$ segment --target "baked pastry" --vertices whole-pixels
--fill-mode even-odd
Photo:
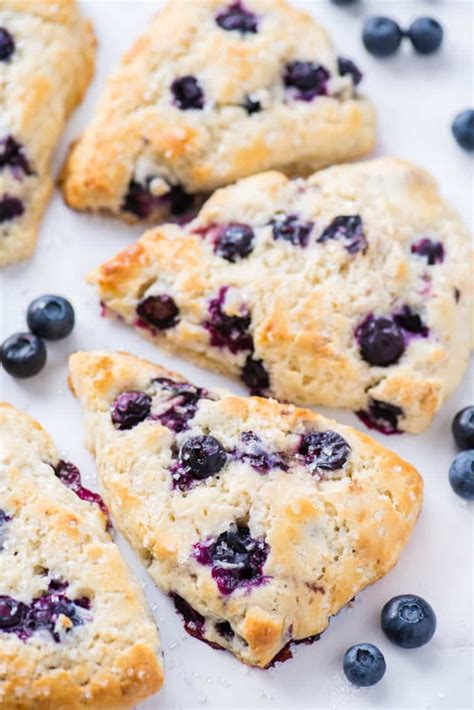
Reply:
[[[395,564],[420,512],[423,482],[413,467],[363,434],[310,411],[258,397],[247,398],[204,390],[153,364],[122,353],[83,352],[70,356],[70,385],[85,409],[87,445],[95,456],[104,495],[120,527],[161,589],[173,597],[189,633],[211,644],[228,649],[241,660],[252,665],[267,666],[287,643],[320,634],[334,615],[363,588],[379,579]]]
[[[447,395],[458,385],[468,362],[472,280],[468,236],[456,215],[438,194],[435,183],[425,171],[391,158],[330,168],[304,180],[290,181],[280,173],[270,172],[247,178],[214,194],[194,221],[185,226],[167,225],[153,230],[90,275],[108,312],[116,314],[159,345],[170,346],[212,368],[239,375],[255,391],[268,391],[279,399],[301,403],[346,407],[358,411],[365,422],[387,433],[402,430],[416,433],[425,429]]]
[[[369,153],[374,143],[374,114],[371,105],[356,92],[362,75],[352,61],[337,56],[327,35],[312,17],[280,0],[172,0],[157,14],[146,31],[125,56],[117,72],[110,79],[93,120],[71,152],[63,173],[66,203],[79,210],[107,211],[132,222],[139,220],[157,221],[187,213],[196,201],[195,197],[246,176],[272,167],[292,173],[307,174],[320,167]]]
[[[0,707],[4,710],[45,710],[114,709],[129,708],[157,691],[162,684],[163,672],[158,634],[138,585],[134,582],[107,530],[107,512],[101,497],[82,486],[79,472],[73,464],[60,460],[51,439],[35,420],[6,404],[0,404],[0,634]]]
[[[0,99],[2,106],[0,129],[0,266],[31,256],[33,251],[40,222],[52,189],[50,161],[68,116],[81,100],[93,73],[95,50],[95,41],[90,23],[82,18],[74,0],[2,0],[0,4]]]

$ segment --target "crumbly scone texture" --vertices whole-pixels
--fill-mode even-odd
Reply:
[[[33,251],[41,219],[52,189],[51,158],[68,116],[81,100],[93,74],[95,53],[95,40],[91,24],[81,16],[74,0],[3,0],[0,4],[0,28],[8,32],[14,43],[14,50],[7,60],[0,60],[0,102],[1,110],[0,133],[0,266],[29,257]],[[6,199],[15,199],[16,203],[5,203]]]
[[[424,430],[449,393],[458,385],[468,363],[472,305],[472,262],[468,236],[458,217],[440,196],[433,178],[415,166],[392,158],[329,168],[303,180],[290,180],[276,171],[249,177],[216,192],[206,203],[195,220],[185,226],[165,225],[145,233],[140,240],[90,274],[108,311],[135,326],[139,332],[160,345],[171,347],[211,368],[236,375],[243,372],[248,357],[263,363],[269,378],[269,392],[278,399],[312,405],[338,406],[367,411],[376,402],[391,406],[397,429],[415,433]],[[416,321],[406,326],[419,332],[401,331],[403,353],[392,365],[372,365],[362,355],[358,331],[368,317],[398,318],[407,308]],[[232,262],[220,256],[216,244],[222,231],[237,223],[251,229],[253,238],[251,253]],[[179,313],[169,326],[160,330],[138,314],[145,299],[164,295],[172,297]],[[340,216],[356,217],[355,250],[349,252],[343,238],[321,239],[324,232]],[[305,247],[274,235],[274,225],[290,217],[308,234]],[[431,257],[418,253],[428,245],[436,255]]]
[[[117,710],[129,708],[156,692],[162,685],[163,671],[158,633],[139,587],[133,580],[107,530],[105,517],[96,504],[84,501],[59,481],[54,472],[59,458],[51,439],[36,421],[7,404],[0,404],[0,605],[7,596],[27,605],[49,593],[54,583],[65,583],[63,592],[70,599],[89,600],[74,610],[80,621],[73,624],[68,616],[60,614],[54,629],[56,637],[44,627],[22,639],[14,632],[6,633],[4,623],[0,628],[0,707],[4,710],[77,710],[84,708]]]
[[[163,415],[165,409],[170,416],[169,382],[184,382],[180,376],[124,353],[82,352],[70,356],[70,385],[85,410],[87,444],[95,457],[104,494],[121,529],[148,568],[149,573],[165,593],[179,595],[195,611],[193,635],[228,649],[245,663],[265,667],[288,642],[322,633],[331,617],[365,587],[383,576],[396,562],[415,524],[422,502],[422,479],[411,465],[360,432],[303,409],[258,397],[244,398],[220,392],[200,392],[201,398],[178,434]],[[252,538],[265,542],[267,555],[259,584],[239,587],[229,594],[221,594],[209,567],[196,561],[196,546],[215,539],[233,525],[248,525]],[[218,474],[182,488],[173,477],[177,453],[191,437],[211,434],[227,450],[227,463]],[[341,469],[312,474],[295,452],[304,433],[330,431],[339,433],[351,450]],[[127,430],[118,430],[111,419],[119,395],[129,391],[147,393],[152,403],[147,417]],[[238,454],[244,432],[251,432],[267,467],[259,471]],[[275,451],[288,465],[272,467]],[[174,402],[174,415],[181,410],[179,396]]]
[[[173,0],[152,19],[149,27],[125,56],[119,68],[109,81],[92,122],[72,149],[63,171],[64,195],[69,205],[77,209],[108,211],[130,221],[149,217],[155,222],[168,216],[170,208],[169,193],[171,186],[178,186],[188,193],[208,193],[239,178],[264,170],[277,168],[293,174],[306,175],[319,168],[366,154],[372,149],[375,138],[375,120],[372,105],[356,93],[351,76],[339,74],[336,53],[326,33],[312,17],[281,0],[247,0],[242,5],[258,19],[258,29],[254,34],[222,30],[215,18],[234,3],[224,0]],[[293,61],[304,61],[323,66],[330,74],[324,95],[308,100],[298,100],[284,85],[285,66]],[[202,108],[182,110],[175,103],[170,89],[173,82],[183,76],[191,76],[198,80],[204,95]],[[249,114],[243,105],[248,97],[260,105],[260,111]],[[134,194],[140,204],[127,210],[123,207]]]

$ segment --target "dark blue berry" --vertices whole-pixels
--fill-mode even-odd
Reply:
[[[29,306],[27,312],[27,323],[30,330],[37,336],[50,340],[59,340],[69,335],[74,328],[75,320],[74,310],[70,302],[66,299],[60,296],[52,295],[44,295],[34,300]]]
[[[118,395],[111,406],[111,419],[116,429],[121,430],[127,430],[132,428],[147,418],[150,414],[152,400],[146,393],[139,391],[125,391]]]
[[[327,83],[330,77],[328,70],[325,67],[314,62],[297,60],[287,64],[284,76],[284,83],[286,87],[298,90],[297,98],[307,101],[312,100],[315,96],[327,95]]]
[[[186,441],[181,448],[179,454],[179,461],[184,470],[190,474],[192,478],[200,480],[216,474],[225,466],[227,459],[227,455],[223,446],[215,437],[208,435],[201,435],[190,438]]]
[[[270,378],[262,360],[253,358],[253,355],[248,355],[241,372],[241,379],[249,388],[252,394],[260,394],[269,388],[270,384]]]
[[[165,402],[165,409],[154,416],[159,420],[161,424],[178,433],[187,429],[189,420],[193,418],[197,410],[199,401],[204,398],[208,398],[208,392],[204,389],[198,388],[187,382],[179,382],[166,378],[156,378],[154,381],[159,387],[162,392],[166,392],[168,396]]]
[[[468,449],[459,453],[454,459],[449,470],[449,480],[452,488],[457,495],[467,500],[474,500],[474,449]]]
[[[452,132],[458,144],[464,149],[468,151],[474,151],[474,109],[467,109],[456,116],[452,124]]]
[[[176,611],[182,616],[184,623],[184,627],[187,633],[200,640],[204,640],[205,624],[205,617],[195,610],[187,601],[177,594],[173,594],[172,597]]]
[[[398,49],[402,40],[403,34],[398,24],[390,18],[377,16],[368,17],[364,25],[362,37],[364,45],[368,52],[377,57],[386,57],[395,53]]]
[[[160,330],[165,330],[176,326],[179,321],[179,310],[173,298],[166,294],[161,294],[147,297],[138,303],[136,310],[138,316],[148,324]]]
[[[203,109],[204,105],[204,93],[196,77],[188,75],[175,79],[171,85],[171,91],[173,95],[175,104],[182,110],[199,109]]]
[[[251,323],[251,315],[247,312],[243,312],[242,315],[229,315],[224,312],[223,307],[228,289],[227,287],[221,288],[217,297],[211,300],[208,307],[209,317],[203,324],[210,335],[210,341],[212,346],[228,348],[233,354],[243,351],[253,350],[253,339],[249,330]]]
[[[230,223],[218,229],[215,239],[215,243],[214,250],[217,255],[232,263],[234,263],[246,257],[253,251],[255,234],[253,230],[249,225],[238,223]]]
[[[403,336],[400,329],[393,319],[386,317],[382,317],[368,316],[356,330],[356,336],[359,342],[361,355],[368,363],[375,366],[385,367],[397,362],[403,353],[405,348]]]
[[[356,414],[367,427],[388,435],[399,433],[398,424],[399,419],[403,414],[403,410],[396,405],[371,398],[368,408],[368,411],[362,410],[357,411]]]
[[[326,227],[317,241],[323,243],[329,240],[334,240],[339,241],[350,254],[354,254],[360,251],[366,251],[368,244],[364,233],[362,220],[360,216],[355,215],[349,216],[338,216]]]
[[[431,266],[443,262],[445,253],[443,244],[441,242],[432,240],[428,238],[423,238],[411,245],[411,253],[415,254],[426,259],[428,265]]]
[[[0,198],[0,224],[4,222],[10,221],[16,218],[21,216],[24,212],[24,206],[22,202],[18,199],[9,195],[5,194]]]
[[[40,338],[33,334],[29,333],[16,333],[8,338],[2,345],[0,349],[0,359],[4,369],[13,376],[19,378],[25,378],[33,376],[40,372],[43,368],[46,362],[47,356],[45,344]]]
[[[381,623],[382,629],[389,640],[400,647],[408,649],[421,647],[430,641],[436,631],[436,616],[431,606],[421,597],[409,594],[396,596],[386,603],[381,612]]]
[[[171,214],[178,217],[188,212],[194,206],[194,196],[190,194],[180,185],[173,185],[168,192],[163,195],[161,199],[163,203],[168,202]],[[155,198],[156,200],[161,198]]]
[[[12,136],[8,136],[4,139],[0,140],[0,168],[9,167],[15,175],[20,175],[22,171],[26,175],[31,175],[32,173],[29,163],[23,152],[23,148],[21,144],[16,141]]]
[[[258,29],[258,23],[257,16],[252,12],[245,8],[240,0],[232,3],[218,14],[215,19],[218,26],[227,31],[238,31],[244,34],[249,33],[256,33]]]
[[[57,477],[63,484],[69,488],[82,500],[98,505],[107,518],[109,518],[109,512],[101,496],[97,493],[90,490],[82,485],[81,475],[79,470],[75,465],[68,461],[60,460],[54,470]]]
[[[235,453],[235,458],[248,464],[257,471],[263,474],[268,472],[274,468],[279,468],[284,471],[288,470],[288,466],[285,462],[281,454],[269,451],[264,446],[260,438],[254,432],[243,432],[241,436],[241,441]]]
[[[0,26],[0,61],[6,61],[10,59],[15,50],[15,43],[13,38],[9,31],[4,28]]]
[[[271,221],[273,236],[274,240],[282,240],[287,241],[296,246],[304,247],[307,246],[313,226],[313,222],[301,222],[297,215],[292,214],[278,213]]]
[[[343,76],[349,75],[352,79],[354,86],[356,86],[362,81],[363,75],[357,66],[352,60],[342,57],[338,57],[338,70],[340,75]]]
[[[348,5],[353,4],[359,0],[331,0],[332,3],[338,5]]]
[[[350,647],[345,653],[343,661],[343,670],[349,682],[358,687],[366,687],[373,686],[381,680],[385,673],[386,669],[386,665],[384,657],[380,650],[375,645],[368,643],[362,643]]]
[[[122,206],[122,210],[133,214],[140,219],[145,219],[150,216],[154,208],[156,200],[147,187],[132,179],[129,184]]]
[[[422,17],[413,21],[410,26],[407,34],[416,52],[420,54],[430,54],[438,50],[441,45],[443,38],[443,29],[439,22],[432,18],[428,17]]]
[[[246,96],[244,100],[243,106],[249,115],[260,112],[262,108],[260,101],[253,99],[249,96]]]
[[[474,449],[474,406],[471,405],[459,411],[455,416],[452,423],[452,432],[456,442],[460,449]]]
[[[351,450],[349,445],[341,435],[334,431],[329,430],[321,432],[312,432],[303,436],[298,450],[298,453],[304,457],[305,464],[312,474],[317,474],[319,470],[323,470],[330,471],[342,468],[346,462]]]
[[[427,337],[429,333],[429,329],[424,325],[420,315],[414,312],[409,306],[405,305],[400,312],[396,313],[393,317],[396,324],[403,330],[409,333],[419,335],[423,337]]]

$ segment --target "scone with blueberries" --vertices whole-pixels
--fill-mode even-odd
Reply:
[[[82,485],[79,471],[72,463],[61,460],[50,438],[35,420],[6,404],[0,404],[0,705],[4,710],[77,710],[91,708],[126,710],[159,690],[164,679],[158,633],[139,587],[133,580],[108,532],[109,523],[108,512],[100,496]]]
[[[362,75],[354,63],[345,57],[339,57],[325,31],[310,15],[280,0],[173,0],[153,18],[147,31],[138,39],[108,83],[93,120],[71,151],[63,172],[64,196],[69,205],[79,210],[108,211],[129,221],[148,220],[153,222],[185,214],[205,194],[242,177],[271,168],[302,175],[321,167],[360,156],[372,150],[375,134],[374,108],[357,91]]]
[[[326,419],[313,412],[259,397],[244,398],[201,388],[158,366],[123,353],[82,352],[70,356],[70,383],[85,412],[87,444],[94,455],[105,497],[119,526],[162,591],[171,595],[189,633],[219,648],[226,648],[247,664],[266,667],[288,643],[319,635],[338,611],[360,591],[383,576],[396,563],[418,517],[422,500],[422,479],[411,465],[358,431]]]
[[[2,106],[0,124],[0,266],[29,257],[33,252],[41,219],[52,189],[51,159],[69,114],[81,101],[93,73],[95,53],[95,40],[90,23],[82,17],[74,0],[2,0],[0,4],[0,101]]]
[[[354,409],[366,423],[388,433],[399,431],[422,432],[451,391],[458,385],[468,362],[472,305],[472,261],[468,236],[456,214],[439,195],[436,184],[426,172],[400,160],[385,158],[369,162],[333,167],[305,179],[289,180],[282,173],[270,172],[251,177],[216,192],[205,204],[195,220],[185,226],[165,225],[145,233],[141,239],[91,274],[107,311],[120,317],[158,345],[169,346],[209,367],[241,377],[251,390],[292,402]]]

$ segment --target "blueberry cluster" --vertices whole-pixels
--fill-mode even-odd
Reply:
[[[455,457],[449,470],[449,479],[451,486],[456,494],[467,500],[474,500],[474,405],[466,407],[458,412],[454,418],[452,424],[452,431],[456,444],[462,450]]]
[[[10,375],[19,378],[26,378],[35,375],[41,371],[46,363],[47,355],[44,339],[53,341],[61,339],[69,335],[73,329],[75,321],[74,309],[69,301],[62,297],[54,295],[44,295],[34,300],[29,306],[27,312],[27,322],[30,332],[19,332],[12,335],[4,341],[0,347],[0,360],[3,367]]]
[[[417,54],[427,55],[434,53],[440,48],[443,38],[443,28],[437,20],[429,17],[421,17],[414,20],[406,31],[402,30],[396,21],[390,18],[382,16],[371,16],[366,19],[363,29],[362,37],[363,43],[368,52],[377,57],[381,58],[393,55],[400,47],[403,38],[408,38]]]

